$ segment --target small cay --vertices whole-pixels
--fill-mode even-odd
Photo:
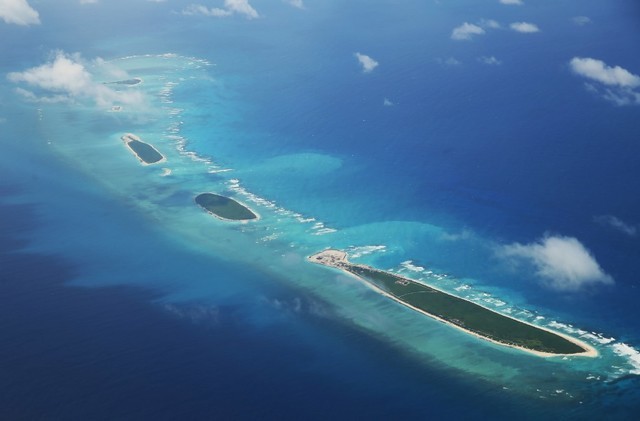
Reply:
[[[231,198],[216,194],[207,192],[198,195],[195,199],[196,203],[206,210],[208,212],[218,218],[229,221],[245,221],[258,219],[258,215],[247,207]]]

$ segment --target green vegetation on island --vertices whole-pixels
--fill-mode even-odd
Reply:
[[[521,348],[546,355],[571,355],[575,354],[592,355],[595,351],[585,344],[581,346],[579,341],[515,319],[499,313],[462,298],[444,292],[413,280],[363,265],[349,263],[346,258],[346,253],[333,250],[328,250],[310,257],[311,261],[328,266],[335,267],[352,274],[367,282],[402,304],[442,320],[481,337],[509,346]]]
[[[128,145],[144,163],[149,164],[157,163],[163,159],[163,156],[152,146],[144,142],[136,140],[131,140],[133,141],[128,142]]]
[[[148,165],[157,163],[165,160],[164,156],[161,154],[151,145],[142,141],[136,136],[132,134],[126,134],[121,138],[130,149],[138,158],[142,163]]]
[[[201,193],[195,199],[196,203],[213,215],[221,219],[235,221],[244,221],[256,219],[259,217],[248,208],[233,199],[213,193]]]

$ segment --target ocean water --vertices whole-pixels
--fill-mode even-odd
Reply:
[[[69,2],[37,5],[43,24],[29,28],[2,26],[3,73],[22,71],[54,59],[50,52],[81,53],[83,65],[97,83],[138,76],[144,83],[133,87],[106,85],[115,90],[142,95],[145,104],[116,110],[80,95],[71,102],[25,102],[9,79],[1,85],[2,293],[3,407],[8,418],[219,418],[485,417],[628,418],[638,411],[639,337],[637,271],[639,240],[598,222],[598,216],[613,215],[637,227],[639,106],[618,106],[587,90],[568,65],[572,57],[595,57],[640,73],[638,11],[632,1],[606,5],[596,1],[517,6],[464,1],[444,5],[416,2],[306,2],[303,10],[278,1],[255,3],[261,18],[187,16],[180,13],[189,2],[79,5]],[[327,247],[346,249],[354,260],[414,277],[508,314],[579,337],[598,349],[598,358],[539,358],[482,341],[408,310],[339,273],[305,263],[305,257]],[[573,236],[588,248],[616,284],[567,293],[544,287],[529,266],[513,266],[496,252],[509,243],[532,243],[546,235]],[[199,211],[192,198],[203,190],[225,194],[248,204],[262,216],[259,222],[227,225]],[[119,138],[130,131],[156,147],[168,160],[157,166],[140,166]],[[468,42],[451,41],[451,29],[465,22],[480,22],[495,18],[501,25]],[[509,21],[536,21],[541,32],[521,35],[508,29]],[[363,73],[353,53],[367,53],[381,63],[371,73]],[[590,16],[590,24],[575,25],[575,16]],[[495,57],[499,65],[482,64],[481,57]]]

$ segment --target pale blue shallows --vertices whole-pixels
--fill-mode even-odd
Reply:
[[[508,6],[495,1],[442,4],[419,2],[306,2],[303,10],[280,1],[256,2],[259,19],[246,19],[240,14],[219,18],[182,14],[189,2],[127,3],[38,5],[41,26],[0,26],[3,75],[45,64],[60,50],[82,63],[97,83],[139,76],[141,85],[107,87],[144,96],[144,106],[113,109],[82,95],[74,102],[30,103],[14,88],[33,89],[38,96],[52,94],[5,78],[0,87],[0,209],[2,216],[0,307],[1,406],[11,418],[141,419],[330,417],[569,418],[627,418],[638,411],[637,380],[640,369],[637,272],[640,259],[640,202],[636,187],[640,178],[640,105],[615,105],[605,86],[576,75],[569,64],[573,57],[590,57],[640,74],[638,9],[631,1],[612,4],[590,1]],[[402,273],[513,316],[581,338],[599,351],[598,358],[541,358],[488,343],[406,309],[340,273],[306,263],[305,257],[328,246],[347,250],[355,261]],[[547,236],[574,237],[583,244],[614,283],[560,292],[544,282],[533,266],[504,257],[505,246],[539,242]],[[262,217],[255,223],[227,224],[199,210],[192,198],[204,190],[226,194],[250,206]],[[132,132],[156,147],[168,160],[154,166],[141,166],[119,137]],[[466,41],[451,40],[452,29],[466,21],[485,31]],[[380,64],[370,72],[363,72],[355,53],[368,54]],[[540,32],[517,33],[510,23],[535,22]]]

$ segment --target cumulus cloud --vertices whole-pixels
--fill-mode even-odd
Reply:
[[[573,18],[572,19],[573,23],[579,26],[583,26],[588,24],[592,22],[592,21],[589,17],[585,16],[577,16]]]
[[[69,102],[70,98],[66,95],[60,94],[45,96],[38,96],[31,91],[18,87],[14,91],[26,100],[32,102],[36,102],[44,104],[52,104],[56,103]]]
[[[225,8],[230,11],[236,13],[244,15],[248,18],[251,19],[259,17],[258,12],[250,5],[248,0],[225,0]]]
[[[85,99],[93,100],[99,107],[110,107],[114,105],[140,105],[143,101],[141,93],[135,90],[118,91],[94,80],[85,63],[79,55],[68,55],[61,51],[56,53],[54,58],[46,64],[28,69],[22,72],[12,72],[7,76],[10,81],[16,83],[23,83],[36,91],[21,88],[17,88],[17,92],[29,100],[45,102],[52,102],[71,101]],[[104,60],[99,59],[93,62],[94,66],[103,68],[108,73],[119,77],[127,75],[123,72],[117,72],[109,67]]]
[[[182,14],[185,15],[200,15],[214,17],[224,17],[236,14],[242,15],[249,19],[259,18],[258,12],[250,5],[248,0],[224,0],[224,8],[209,8],[203,5],[197,4],[192,4],[183,9]]]
[[[0,17],[4,22],[12,24],[23,25],[40,24],[40,21],[38,12],[30,6],[26,0],[0,0]]]
[[[602,225],[613,229],[624,234],[629,236],[634,237],[638,234],[638,229],[636,226],[629,224],[617,217],[612,215],[602,215],[594,217],[594,221]]]
[[[600,60],[589,58],[574,57],[570,63],[572,70],[577,74],[607,85],[613,86],[634,88],[640,86],[640,76],[633,74],[627,70],[619,66],[610,67]]]
[[[459,66],[463,63],[453,57],[450,57],[446,58],[436,58],[435,61],[439,64],[443,66],[451,67],[452,66]]]
[[[483,64],[490,65],[501,65],[503,61],[498,60],[495,56],[482,56],[478,58],[478,61]]]
[[[443,232],[440,237],[441,240],[453,242],[468,240],[472,239],[474,236],[473,232],[467,229],[463,229],[460,233],[453,233]]]
[[[524,33],[535,33],[540,31],[539,27],[536,25],[532,23],[524,22],[517,22],[510,24],[510,28],[513,30],[517,32]]]
[[[619,66],[609,66],[603,61],[591,58],[574,57],[569,63],[571,68],[574,73],[597,83],[600,85],[587,84],[588,89],[608,100],[620,105],[640,104],[640,92],[637,91],[640,86],[640,77]]]
[[[498,21],[491,19],[481,19],[478,24],[480,26],[486,29],[500,29],[501,27],[500,23]]]
[[[482,35],[487,32],[481,27],[477,25],[466,22],[461,25],[457,27],[452,30],[451,39],[456,40],[471,40],[473,36]]]
[[[187,16],[200,15],[214,17],[222,17],[229,16],[233,13],[229,10],[218,8],[209,8],[203,5],[196,4],[192,4],[183,9],[182,14]]]
[[[501,4],[508,5],[522,5],[525,3],[521,0],[499,0]]]
[[[304,5],[303,0],[282,0],[284,1],[292,6],[300,9],[304,9]]]
[[[537,242],[526,244],[515,243],[510,245],[502,246],[499,251],[499,255],[514,262],[523,261],[530,263],[536,270],[536,274],[548,287],[562,291],[577,291],[585,287],[601,284],[613,284],[614,280],[611,276],[605,273],[592,255],[576,238],[561,236],[546,236]]]
[[[369,73],[373,71],[379,64],[376,60],[367,55],[357,52],[354,54],[361,66],[364,73]]]
[[[37,67],[32,68],[20,73],[18,72],[9,73],[8,78],[13,82],[25,82],[30,85],[39,87],[46,90],[76,94],[80,93],[90,82],[91,77],[83,65],[76,61],[71,57],[59,52],[56,56],[53,62]]]

